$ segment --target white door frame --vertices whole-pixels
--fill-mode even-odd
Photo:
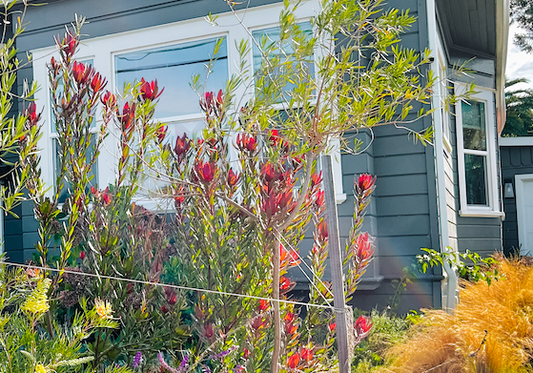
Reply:
[[[517,214],[517,223],[518,235],[520,251],[520,255],[532,255],[533,253],[530,248],[533,247],[533,242],[527,243],[527,235],[524,228],[523,224],[533,224],[533,222],[526,222],[526,212],[524,206],[525,201],[524,190],[524,184],[527,182],[533,182],[533,174],[523,174],[521,175],[515,175],[516,208]]]

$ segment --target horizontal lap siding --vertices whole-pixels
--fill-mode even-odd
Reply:
[[[504,198],[504,204],[505,220],[503,223],[503,245],[505,252],[510,252],[519,247],[517,218],[516,207],[515,175],[533,174],[533,146],[501,146],[500,150],[502,170],[502,183],[511,182],[515,196],[512,198]]]

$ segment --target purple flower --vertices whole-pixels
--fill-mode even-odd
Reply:
[[[183,359],[180,364],[179,369],[180,373],[187,365],[187,364],[189,357],[188,355],[185,355]]]
[[[139,350],[135,355],[134,360],[132,364],[132,367],[135,368],[139,367],[143,360],[142,358],[142,354]]]

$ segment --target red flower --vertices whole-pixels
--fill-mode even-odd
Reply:
[[[361,262],[368,259],[372,256],[374,249],[373,251],[373,246],[371,241],[369,240],[369,236],[367,232],[366,232],[359,235],[356,242],[357,248],[356,256],[358,261]]]
[[[220,89],[217,95],[217,102],[219,105],[223,105],[222,104],[224,100],[223,93],[224,92]]]
[[[184,154],[189,150],[190,146],[190,142],[185,133],[184,132],[183,137],[177,137],[174,149],[174,151],[178,157],[178,159],[181,159]]]
[[[199,162],[195,164],[195,170],[202,182],[207,183],[211,182],[214,178],[216,170],[216,167],[214,163],[210,162],[205,162],[199,161]]]
[[[311,187],[313,187],[320,184],[322,181],[322,172],[321,170],[318,174],[316,173],[312,175],[311,180]]]
[[[309,363],[312,360],[313,356],[313,350],[309,348],[305,347],[302,347],[301,352],[301,356],[303,360]]]
[[[280,263],[282,267],[286,266],[287,265],[292,267],[298,265],[300,261],[298,255],[296,251],[291,249],[287,251],[280,243]]]
[[[335,331],[336,327],[336,323],[332,322],[334,323],[330,323],[328,326],[329,331],[331,332]]]
[[[97,195],[98,194],[98,190],[93,186],[91,186],[91,190],[90,188],[91,194]]]
[[[261,168],[261,174],[267,183],[270,183],[274,181],[279,180],[281,173],[277,168],[270,163],[265,163]]]
[[[168,313],[169,310],[167,306],[165,305],[164,304],[161,308],[161,311],[164,313]]]
[[[251,325],[253,329],[258,330],[264,328],[266,324],[266,320],[262,320],[264,319],[260,316],[256,316],[252,321]]]
[[[35,126],[37,125],[39,120],[40,120],[41,114],[37,114],[36,110],[36,106],[35,102],[30,102],[27,108],[24,113],[24,117],[25,115],[29,124],[30,128]]]
[[[165,287],[164,292],[165,297],[167,301],[170,305],[174,305],[176,303],[177,299],[177,295],[173,289],[169,287]]]
[[[91,88],[92,88],[94,92],[98,92],[102,90],[105,86],[107,83],[104,78],[99,74],[101,73],[96,73],[93,77],[91,83]]]
[[[328,235],[327,224],[325,220],[323,220],[318,224],[317,228],[318,234],[321,239],[324,240],[328,238]]]
[[[74,78],[74,79],[80,86],[84,84],[86,84],[93,72],[93,70],[91,66],[86,66],[82,63],[77,63],[79,62],[75,61],[72,68],[72,74]]]
[[[237,136],[236,143],[239,150],[243,151],[247,151],[251,153],[255,152],[257,148],[257,144],[256,139],[255,137],[245,133],[242,133]]]
[[[83,260],[84,260],[86,255],[84,251],[81,251],[80,254],[80,259]]]
[[[122,125],[122,130],[125,131],[131,128],[132,130],[135,119],[135,114],[136,104],[132,102],[131,108],[128,102],[124,105],[122,116],[120,116],[120,118]]]
[[[273,192],[271,192],[264,202],[263,205],[263,210],[266,214],[266,218],[269,220],[276,214],[278,209],[278,205],[276,197]]]
[[[236,185],[239,180],[240,177],[241,176],[236,173],[230,168],[227,179],[228,184],[232,187]]]
[[[357,184],[358,186],[360,191],[363,192],[369,190],[373,187],[375,182],[375,178],[372,178],[372,175],[368,174],[361,174],[358,179]]]
[[[294,369],[298,366],[300,359],[298,352],[296,352],[294,353],[288,357],[287,364],[290,368]]]
[[[164,125],[166,126],[161,126],[157,128],[156,133],[157,138],[160,144],[161,143],[164,141],[164,140],[167,134],[168,128],[168,126]]]
[[[182,204],[184,200],[183,187],[181,186],[177,189],[179,190],[176,190],[174,199],[177,205],[181,205]]]
[[[269,140],[271,141],[274,146],[278,144],[280,140],[279,133],[280,132],[276,129],[272,129],[270,132]]]
[[[359,338],[363,338],[367,336],[369,333],[372,327],[372,322],[371,324],[370,319],[365,316],[361,315],[356,321],[354,325],[355,330],[356,334]]]
[[[324,205],[325,197],[325,193],[323,190],[319,190],[316,194],[316,197],[315,202],[318,208],[322,207]]]
[[[116,103],[116,98],[110,91],[106,91],[106,93],[101,97],[101,101],[103,105],[105,105],[106,108],[111,109],[115,107]]]
[[[250,357],[251,353],[247,348],[243,348],[243,357],[244,359],[248,359]]]
[[[213,324],[211,323],[206,323],[204,327],[204,336],[209,339],[213,337],[214,333]]]
[[[153,80],[155,81],[147,82],[143,77],[141,80],[140,91],[141,95],[144,100],[152,100],[152,101],[156,99],[163,93],[164,89],[164,88],[159,92],[157,81],[157,79]]]
[[[61,46],[61,50],[64,51],[64,52],[67,57],[67,58],[72,56],[74,54],[78,44],[78,39],[74,36],[69,33],[67,33],[62,41]]]
[[[109,187],[105,187],[107,188],[102,192],[102,200],[104,201],[105,205],[108,205],[111,201],[111,196],[109,192]]]
[[[291,284],[289,279],[283,276],[281,276],[280,279],[280,290],[286,290],[290,288]]]
[[[269,308],[270,304],[269,301],[262,299],[260,300],[259,309],[261,311],[265,311]]]

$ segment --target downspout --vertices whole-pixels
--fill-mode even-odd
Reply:
[[[447,211],[444,163],[444,156],[442,122],[441,114],[439,110],[433,111],[434,143],[434,154],[436,173],[437,203],[438,211],[438,219],[440,250],[442,252],[448,251],[449,239]],[[446,299],[443,303],[443,308],[449,311],[455,308],[458,280],[455,270],[448,263],[444,263],[443,267],[444,271],[443,290],[443,295]],[[435,0],[427,0],[427,14],[428,36],[429,49],[436,52],[438,43],[438,35]],[[432,99],[433,108],[438,108],[440,104],[439,98],[434,95]],[[434,58],[431,67],[433,71],[438,72],[438,58]]]
[[[496,109],[498,137],[505,126],[506,114],[505,95],[504,91],[505,85],[505,73],[508,44],[510,13],[510,5],[509,0],[496,0],[496,82]]]

